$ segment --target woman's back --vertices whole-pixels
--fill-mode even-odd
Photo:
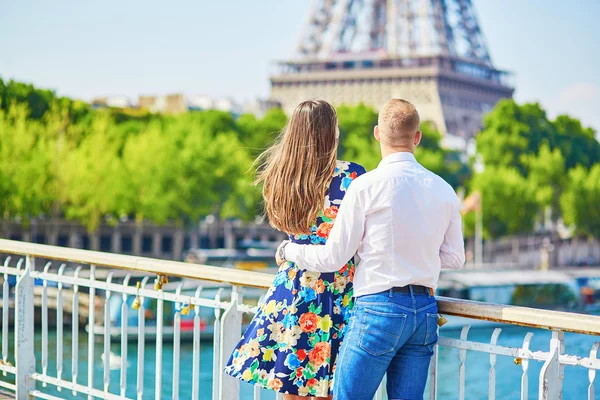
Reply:
[[[276,275],[272,286],[259,306],[257,313],[231,357],[225,370],[228,374],[264,388],[268,388],[282,393],[323,398],[331,394],[335,364],[353,306],[353,288],[354,262],[350,259],[347,264],[337,272],[320,274],[301,270],[293,263],[283,263]],[[352,162],[338,161],[326,192],[323,208],[307,235],[290,235],[290,241],[306,244],[325,244],[345,195],[353,179],[366,172],[363,167]]]
[[[365,173],[365,168],[356,163],[337,160],[336,167],[330,185],[326,192],[324,206],[322,211],[319,215],[315,224],[310,227],[311,235],[288,235],[291,242],[302,244],[324,244],[334,223],[339,208],[342,202],[343,198],[353,179]]]

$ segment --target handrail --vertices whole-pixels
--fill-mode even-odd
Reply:
[[[64,261],[69,261],[134,271],[211,281],[229,283],[234,285],[267,288],[273,283],[273,275],[264,273],[232,269],[196,264],[100,252],[0,239],[0,253],[27,255]],[[600,335],[600,316],[546,310],[465,300],[438,297],[438,306],[441,313],[473,319],[484,320],[524,326],[594,335]]]
[[[117,254],[47,245],[2,239],[0,239],[0,253],[28,255],[35,257],[65,261],[70,261],[133,271],[146,272],[153,274],[174,276],[178,277],[229,283],[235,285],[267,288],[273,283],[273,275],[264,273],[230,269],[205,265]]]
[[[443,297],[436,297],[438,304],[439,313],[475,319],[550,330],[554,330],[593,335],[600,335],[600,316],[568,312],[564,312],[508,305],[497,304]]]

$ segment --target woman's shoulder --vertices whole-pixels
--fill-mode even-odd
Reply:
[[[365,168],[361,165],[357,163],[348,161],[337,160],[336,167],[334,172],[334,176],[351,176],[353,179],[365,173],[366,172]]]

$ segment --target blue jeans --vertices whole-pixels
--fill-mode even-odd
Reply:
[[[337,360],[334,388],[334,400],[372,400],[384,375],[387,371],[387,392],[390,400],[404,400],[423,399],[430,361],[438,336],[438,312],[435,298],[428,294],[386,292],[358,297],[355,303],[354,314],[343,342],[341,352]]]

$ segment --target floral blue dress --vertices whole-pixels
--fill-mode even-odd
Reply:
[[[318,273],[299,270],[295,264],[289,262],[282,264],[271,286],[247,330],[235,348],[225,369],[226,373],[250,383],[286,394],[325,397],[332,393],[335,363],[347,326],[353,304],[353,291],[354,261],[350,261],[336,273]],[[340,204],[351,182],[366,171],[363,167],[354,163],[338,161],[333,177],[326,195],[324,209],[311,229],[311,235],[290,235],[290,241],[302,244],[324,244],[334,223]]]

